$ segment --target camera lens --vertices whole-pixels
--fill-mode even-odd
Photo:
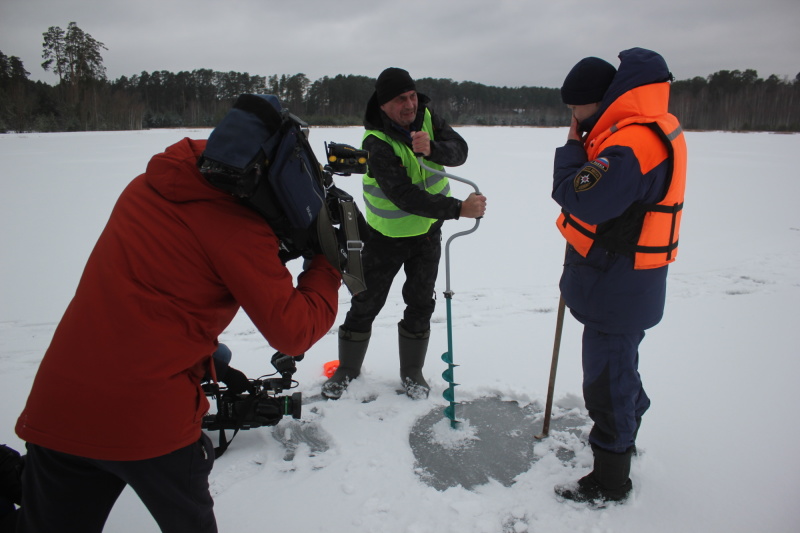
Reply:
[[[291,414],[294,419],[301,419],[302,403],[302,393],[298,392],[292,394],[291,398],[289,398],[291,407],[291,413],[285,413],[287,414]]]

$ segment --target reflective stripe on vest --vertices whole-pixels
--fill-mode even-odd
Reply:
[[[634,269],[658,268],[673,262],[677,256],[680,224],[684,199],[686,171],[686,146],[682,128],[674,116],[667,114],[658,117],[632,117],[620,122],[591,142],[587,155],[589,160],[595,159],[605,146],[609,137],[626,127],[635,125],[647,127],[655,133],[665,148],[668,162],[667,193],[657,204],[634,204],[619,218],[626,217],[637,224],[641,224],[636,242],[621,242],[603,234],[603,227],[586,223],[563,211],[558,220],[558,228],[572,246],[585,258],[595,241],[611,251],[629,254],[634,257]],[[613,139],[612,144],[630,146],[640,160],[644,174],[666,159],[651,145],[623,142]]]
[[[391,237],[407,237],[425,234],[437,220],[412,214],[400,209],[388,199],[369,172],[363,176],[363,194],[366,210],[366,219],[370,226],[384,235]],[[365,140],[369,135],[373,135],[390,145],[395,153],[401,160],[413,185],[432,194],[451,195],[448,178],[421,168],[417,159],[410,146],[394,139],[379,130],[367,130],[364,135]],[[433,141],[433,131],[430,111],[426,109],[421,130],[427,132]],[[438,170],[445,169],[441,165],[425,160],[426,165]]]

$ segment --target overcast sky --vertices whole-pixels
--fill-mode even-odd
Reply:
[[[31,79],[56,84],[56,75],[41,68],[42,35],[51,25],[66,29],[71,21],[108,48],[101,52],[108,79],[161,70],[176,72],[204,68],[266,76],[303,73],[312,81],[341,73],[376,77],[385,66],[405,67],[414,78],[433,77],[510,87],[525,86],[559,87],[572,65],[585,56],[600,56],[616,66],[619,51],[639,45],[662,53],[677,79],[705,76],[720,70],[755,69],[762,78],[775,74],[793,79],[800,71],[800,0],[685,0],[659,1],[637,0],[279,0],[0,0],[0,52],[21,58]]]

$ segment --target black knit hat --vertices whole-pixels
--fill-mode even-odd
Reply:
[[[415,82],[406,70],[394,67],[391,67],[384,70],[377,79],[375,86],[377,101],[379,105],[385,104],[399,95],[409,91],[416,90]]]
[[[578,62],[571,70],[565,79],[561,89],[562,101],[568,105],[580,105],[601,102],[616,73],[616,68],[604,60],[596,57],[587,57]]]

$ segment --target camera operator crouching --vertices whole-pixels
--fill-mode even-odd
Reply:
[[[218,351],[218,337],[242,308],[269,345],[289,357],[303,354],[330,330],[337,314],[342,271],[320,251],[285,254],[286,246],[271,223],[247,201],[270,170],[271,151],[283,116],[275,96],[242,95],[206,140],[183,139],[151,158],[146,170],[124,189],[86,264],[83,275],[42,360],[25,407],[16,424],[16,433],[27,444],[17,531],[42,533],[72,531],[100,533],[116,500],[126,486],[133,488],[164,533],[215,533],[217,529],[208,479],[215,458],[214,445],[201,429],[210,404],[202,387],[203,377],[214,371],[212,354]],[[303,254],[310,264],[295,280],[284,263]],[[234,389],[252,382],[239,372],[227,367],[227,388]]]

